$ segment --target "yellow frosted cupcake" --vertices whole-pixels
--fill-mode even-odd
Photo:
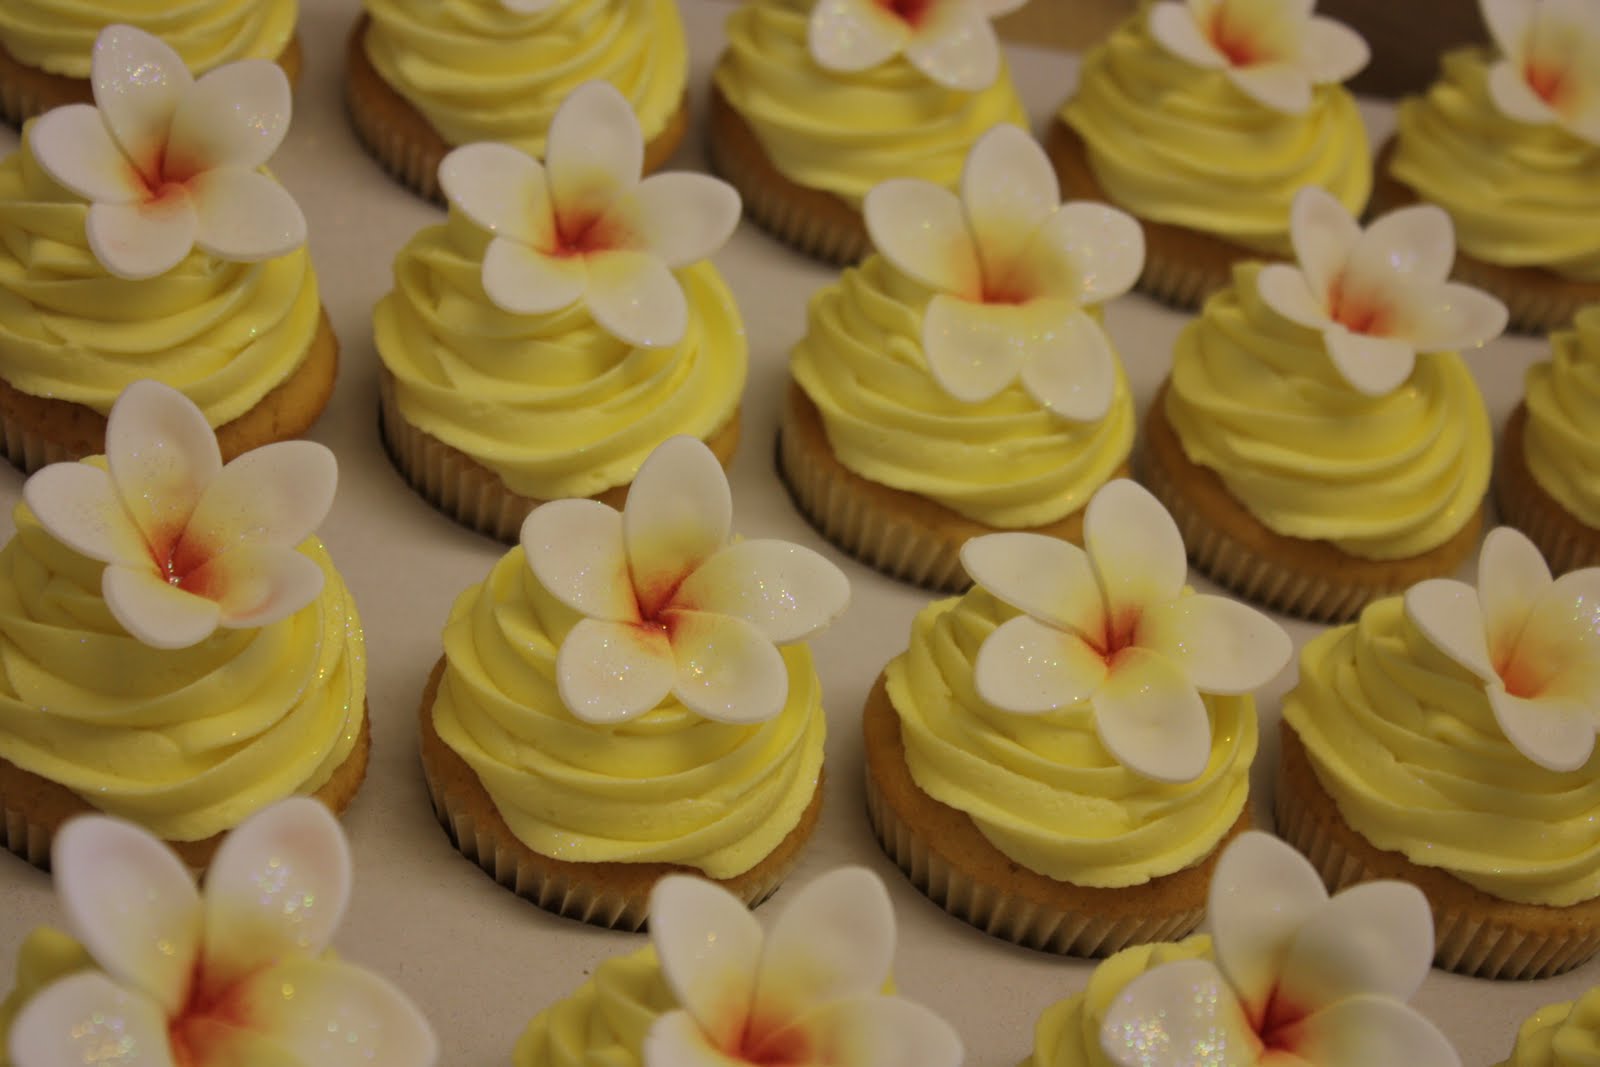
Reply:
[[[1586,1067],[1600,1060],[1600,986],[1589,990],[1573,1001],[1552,1004],[1540,1009],[1522,1023],[1509,1056],[1495,1067]]]

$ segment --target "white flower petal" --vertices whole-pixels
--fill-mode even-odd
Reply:
[[[660,444],[646,459],[631,485],[623,514],[623,535],[628,563],[642,614],[651,618],[690,574],[724,547],[731,531],[732,503],[726,475],[710,448],[695,438],[678,435]]]
[[[1482,606],[1481,624],[1489,641],[1511,643],[1521,634],[1533,614],[1536,604],[1551,588],[1553,580],[1548,564],[1529,538],[1513,527],[1501,526],[1488,532],[1480,550],[1478,574],[1478,598]]]
[[[491,241],[485,253],[482,271],[482,282],[486,295],[498,308],[513,314],[538,315],[563,309],[583,297],[588,283],[588,271],[585,257],[547,255],[527,245],[508,238],[497,238]]]
[[[1448,283],[1414,296],[1409,305],[1411,318],[1410,333],[1415,348],[1421,352],[1433,352],[1477,347],[1499,336],[1508,324],[1508,309],[1497,299],[1467,285]]]
[[[675,1010],[657,1017],[646,1033],[642,1049],[643,1062],[653,1067],[706,1067],[710,1064],[720,1067],[737,1067],[737,1062],[721,1052],[712,1042],[707,1032],[686,1010]]]
[[[1202,693],[1237,694],[1253,691],[1271,681],[1288,662],[1294,648],[1286,631],[1269,616],[1231,598],[1208,595],[1181,596],[1170,604],[1149,607],[1141,619],[1138,632],[1140,645],[1164,655],[1178,665]]]
[[[875,248],[898,270],[919,283],[939,292],[954,293],[970,300],[981,294],[982,279],[978,255],[969,233],[961,201],[948,190],[919,179],[889,179],[870,190],[862,204],[866,226]]]
[[[50,984],[25,1003],[12,1024],[9,1037],[9,1059],[18,1067],[61,1067],[66,1064],[93,1064],[97,1067],[174,1067],[164,1015],[154,1002],[120,988],[98,972],[82,972]]]
[[[1292,322],[1310,329],[1321,331],[1331,324],[1327,309],[1321,298],[1314,293],[1303,272],[1286,264],[1270,264],[1261,269],[1257,276],[1257,291],[1262,300],[1275,312]]]
[[[150,556],[142,535],[125,511],[108,473],[100,468],[76,462],[64,462],[50,465],[36,472],[24,485],[24,499],[44,527],[55,538],[73,550],[98,561],[138,565],[150,563]]]
[[[1088,555],[1080,547],[1058,538],[1023,532],[1003,532],[974,537],[963,544],[960,555],[964,568],[978,585],[1013,607],[1054,628],[1098,635],[1103,623],[1103,603]]]
[[[591,315],[602,328],[624,342],[645,347],[662,347],[678,343],[686,332],[688,321],[687,303],[680,283],[663,262],[653,255],[630,251],[595,253],[585,257],[588,276],[584,298]]]
[[[1384,997],[1365,996],[1348,999],[1309,1017],[1296,1030],[1294,1043],[1286,1052],[1317,1067],[1460,1067],[1460,1057],[1434,1025],[1407,1005]]]
[[[128,385],[116,400],[107,421],[106,452],[110,474],[126,510],[149,544],[159,549],[165,558],[210,484],[215,480],[223,466],[215,435],[199,409],[181,393],[165,384],[145,379]]]
[[[1343,82],[1353,76],[1368,64],[1371,54],[1370,49],[1360,34],[1335,20],[1315,15],[1304,25],[1301,52],[1308,76],[1313,83],[1326,84]]]
[[[1406,288],[1438,285],[1445,282],[1454,263],[1455,245],[1453,226],[1448,215],[1435,205],[1423,204],[1398,209],[1378,218],[1361,235],[1350,252],[1346,272],[1346,288],[1352,291],[1388,295],[1398,283]]]
[[[1034,714],[1072,705],[1091,696],[1104,682],[1107,670],[1104,658],[1077,636],[1045,625],[1028,616],[1007,620],[984,640],[974,664],[974,683],[980,696],[995,707],[1015,713]]]
[[[86,221],[86,237],[92,253],[107,272],[118,278],[136,280],[160,276],[181,262],[192,250],[198,227],[198,218],[186,190],[179,189],[159,200],[142,203],[96,203],[90,206]]]
[[[1085,546],[1105,599],[1107,610],[1113,615],[1171,601],[1179,596],[1187,579],[1187,559],[1179,529],[1164,507],[1146,489],[1129,479],[1115,479],[1098,490],[1086,508],[1084,531]]]
[[[234,629],[252,629],[266,626],[289,617],[313,602],[320,595],[325,581],[322,569],[311,559],[290,548],[270,545],[246,544],[222,550],[185,576],[179,589],[218,603],[218,626]]]
[[[1494,64],[1490,69],[1487,83],[1490,97],[1496,108],[1508,118],[1533,125],[1543,125],[1561,121],[1559,114],[1528,85],[1520,70],[1510,62],[1503,60]]]
[[[1249,831],[1241,835],[1223,851],[1215,870],[1208,896],[1207,912],[1216,963],[1247,1010],[1262,1013],[1277,983],[1281,963],[1299,930],[1326,905],[1329,896],[1315,868],[1287,843],[1262,831]]]
[[[634,596],[624,544],[622,515],[607,505],[588,499],[568,499],[549,502],[531,512],[521,528],[520,541],[529,565],[539,582],[562,603],[587,616],[606,621],[633,623],[639,620],[638,605]]]
[[[829,1001],[871,996],[875,1001],[891,971],[895,946],[895,921],[889,898],[881,879],[864,867],[841,867],[811,881],[784,908],[769,933],[756,977],[752,1016],[763,1019],[793,1019]]]
[[[932,0],[930,7],[903,47],[904,54],[911,65],[942,87],[961,92],[977,92],[992,86],[999,75],[1001,59],[1000,48],[992,26],[984,12],[973,3]]]
[[[1051,341],[1060,324],[1062,305],[1048,304],[1022,306],[973,303],[939,294],[930,301],[924,313],[922,342],[930,373],[939,386],[953,398],[966,403],[980,403],[991,398],[1015,380],[1026,361]]]
[[[438,1056],[438,1040],[420,1011],[388,981],[357,966],[338,961],[299,959],[252,974],[236,993],[243,1015],[251,1021],[251,1028],[293,1056],[295,1063],[320,1067],[368,1067],[374,1063],[390,1067],[432,1067]]]
[[[727,183],[705,175],[679,172],[652,176],[641,183],[635,194],[635,204],[649,252],[659,258],[668,268],[677,269],[707,258],[723,246],[733,233],[741,217],[741,203],[738,193]]]
[[[282,67],[269,59],[246,59],[221,65],[201,76],[183,96],[172,116],[164,166],[167,175],[230,167],[252,170],[266,163],[278,148],[288,129],[292,105],[290,86]]]
[[[1408,340],[1355,333],[1335,323],[1323,333],[1324,345],[1335,368],[1343,379],[1354,389],[1367,396],[1384,396],[1400,386],[1410,377],[1415,365],[1416,347]]]
[[[720,550],[685,579],[673,604],[682,608],[734,616],[755,625],[772,643],[781,644],[801,640],[829,625],[842,614],[849,601],[849,581],[840,569],[817,552],[786,541],[756,539],[736,542]]]
[[[1316,305],[1322,309],[1323,315],[1313,321],[1296,320],[1310,327],[1326,318],[1328,293],[1345,271],[1352,253],[1362,234],[1359,224],[1339,200],[1320,186],[1306,186],[1297,193],[1291,207],[1291,239],[1296,257]],[[1274,308],[1287,315],[1283,308]]]
[[[1478,592],[1465,583],[1448,579],[1429,579],[1416,584],[1405,593],[1404,604],[1407,616],[1433,645],[1450,658],[1485,681],[1491,681],[1497,678],[1486,641],[1483,612],[1480,607]]]
[[[787,669],[780,653],[759,629],[742,619],[706,612],[670,611],[668,625],[677,673],[672,692],[687,708],[706,718],[729,723],[751,723],[769,720],[783,710],[788,694]]]
[[[760,926],[743,903],[726,890],[697,876],[669,875],[657,882],[651,893],[649,909],[649,934],[667,982],[696,1029],[722,1033],[730,1017],[746,1012],[754,997],[758,969],[765,939]]]
[[[902,998],[891,996],[864,996],[829,1003],[806,1015],[795,1025],[800,1037],[786,1031],[782,1041],[786,1048],[796,1044],[811,1054],[808,1063],[827,1064],[831,1067],[960,1067],[965,1051],[954,1029],[927,1008]]]
[[[814,60],[824,69],[848,73],[870,69],[898,54],[911,34],[904,21],[885,10],[874,0],[820,0],[812,9],[807,31],[808,49]]]
[[[1023,385],[1034,399],[1047,409],[1066,419],[1085,423],[1099,421],[1110,409],[1116,386],[1116,358],[1109,341],[1099,324],[1080,310],[1073,308],[1055,329],[1036,334],[1025,352],[1020,374]]]
[[[1153,39],[1170,53],[1182,60],[1205,69],[1217,69],[1227,66],[1228,61],[1216,48],[1200,29],[1189,6],[1177,0],[1163,0],[1149,8],[1148,29]]]
[[[596,724],[611,724],[634,718],[656,707],[670,692],[676,676],[671,646],[663,629],[652,626],[634,626],[586,618],[578,623],[563,640],[557,656],[558,689],[565,706],[577,718]]]
[[[638,120],[623,94],[607,81],[587,81],[568,96],[553,117],[547,137],[545,170],[558,226],[577,219],[593,219],[604,215],[613,203],[639,185],[643,162],[643,142]]]
[[[1033,239],[1034,248],[1052,247],[1056,250],[1055,261],[1071,267],[1073,292],[1062,294],[1083,305],[1099,304],[1122,295],[1132,288],[1143,267],[1145,248],[1142,227],[1127,214],[1110,206],[1088,202],[1066,203],[1039,228]],[[1030,248],[1028,257],[1037,264],[1043,258]]]
[[[999,124],[983,135],[969,152],[960,177],[960,200],[971,233],[981,235],[980,251],[986,255],[986,266],[992,268],[997,264],[987,254],[998,253],[1001,262],[1017,255],[1036,229],[1060,207],[1059,183],[1047,155],[1027,131],[1009,124]],[[1015,234],[1014,238],[995,247],[1004,237]]]
[[[189,184],[190,199],[196,218],[195,242],[202,250],[230,262],[256,262],[284,255],[303,245],[307,237],[304,215],[291,195],[272,178],[253,170],[221,167],[198,176]]]
[[[1196,689],[1175,664],[1161,656],[1137,647],[1122,649],[1103,684],[1091,697],[1098,735],[1105,748],[1119,763],[1136,773],[1161,782],[1181,783],[1191,781],[1203,772],[1209,759],[1211,730],[1207,711]]]
[[[210,636],[220,623],[221,611],[217,602],[179,590],[152,570],[138,570],[118,565],[107,565],[102,578],[102,595],[111,614],[128,633],[143,644],[162,649],[188,648]]]
[[[519,149],[501,143],[485,142],[455,148],[441,161],[438,172],[438,183],[453,207],[478,226],[499,237],[546,251],[554,247],[554,211],[543,165]]]
[[[1292,63],[1279,61],[1242,66],[1230,65],[1223,70],[1230,82],[1244,94],[1267,108],[1286,114],[1301,115],[1310,109],[1312,98],[1312,89],[1309,72]]]
[[[313,441],[296,440],[272,443],[243,454],[225,465],[205,489],[188,520],[185,541],[204,538],[217,552],[243,543],[292,548],[306,540],[324,520],[332,505],[338,480],[336,459],[330,449]]]
[[[1413,885],[1396,881],[1380,881],[1349,887],[1316,910],[1297,931],[1279,965],[1277,997],[1309,1014],[1352,996],[1375,993],[1402,1002],[1409,999],[1421,985],[1432,964],[1434,949],[1431,914],[1426,897]]]
[[[1121,1067],[1193,1067],[1195,1049],[1205,1048],[1211,1063],[1232,1065],[1257,1063],[1261,1041],[1250,1028],[1233,993],[1215,966],[1205,959],[1193,959],[1166,964],[1141,974],[1125,987],[1107,1009],[1099,1035],[1101,1047],[1108,1059]]]
[[[140,200],[147,194],[144,183],[111,136],[98,110],[86,103],[55,108],[40,116],[28,130],[28,142],[39,165],[49,177],[70,191],[93,202],[130,203]]]
[[[1537,6],[1537,0],[1479,0],[1478,7],[1491,39],[1505,57],[1515,58],[1522,56]]]
[[[126,25],[107,26],[96,39],[91,60],[91,78],[96,103],[109,130],[129,160],[148,178],[156,176],[174,115],[195,82],[180,56],[157,37]]]
[[[1594,747],[1596,724],[1592,713],[1585,705],[1545,699],[1531,699],[1514,696],[1498,686],[1492,686],[1488,694],[1495,719],[1505,736],[1519,752],[1538,765],[1554,772],[1576,771],[1587,763]]]

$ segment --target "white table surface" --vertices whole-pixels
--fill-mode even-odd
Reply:
[[[642,939],[555,917],[503,889],[455,851],[431,814],[418,764],[414,713],[426,675],[440,653],[439,632],[454,597],[485,574],[505,548],[446,520],[408,489],[387,463],[377,432],[377,361],[371,338],[370,310],[391,284],[391,262],[404,241],[442,213],[395,184],[363,152],[347,123],[342,104],[343,46],[360,0],[303,0],[299,26],[306,57],[291,130],[271,166],[304,208],[326,307],[343,346],[338,389],[312,436],[336,451],[342,473],[337,500],[321,531],[366,620],[374,749],[368,780],[344,819],[358,866],[352,906],[334,946],[344,956],[385,973],[417,1000],[437,1028],[447,1065],[503,1064],[528,1018],[577,987],[601,960],[637,948]],[[779,536],[815,546],[837,559],[853,583],[852,607],[842,619],[812,643],[824,688],[829,724],[826,796],[821,824],[789,882],[795,886],[843,863],[866,864],[886,879],[899,919],[896,979],[903,993],[927,1004],[953,1023],[966,1042],[968,1067],[1011,1067],[1028,1053],[1038,1012],[1084,985],[1091,965],[996,941],[944,913],[916,892],[876,845],[864,814],[859,712],[870,685],[885,662],[905,647],[911,619],[930,595],[875,573],[827,546],[795,512],[772,468],[772,442],[785,380],[786,352],[803,335],[806,298],[838,272],[792,253],[746,222],[715,259],[740,302],[750,342],[751,370],[743,405],[744,434],[733,469],[736,530],[747,536]],[[1563,977],[1540,982],[1498,983],[1432,972],[1414,1002],[1453,1040],[1467,1065],[1495,1063],[1509,1049],[1519,1020],[1538,1005],[1571,998],[1600,979],[1600,960]],[[1142,413],[1168,366],[1171,343],[1187,317],[1135,294],[1114,302],[1105,315]],[[62,922],[47,876],[12,856],[0,856],[0,986],[7,988],[18,943],[35,924]],[[725,3],[681,0],[691,42],[693,130],[672,166],[703,170],[700,129],[709,68],[721,49]],[[1546,351],[1542,340],[1502,339],[1466,357],[1483,385],[1497,429],[1520,394],[1522,369]],[[1035,121],[1040,124],[1075,82],[1075,60],[1057,53],[1008,45],[1016,79]],[[1269,825],[1279,702],[1294,680],[1293,665],[1259,696],[1262,740],[1252,798],[1259,825]],[[0,473],[0,536],[8,536],[21,476],[7,466]],[[1297,647],[1319,628],[1289,621]],[[1387,132],[1389,116],[1371,107],[1373,130]],[[15,146],[15,132],[0,127],[0,154]]]

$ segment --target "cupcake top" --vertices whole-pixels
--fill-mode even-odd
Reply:
[[[1600,442],[1591,429],[1600,423],[1600,305],[1586,307],[1577,314],[1571,328],[1551,334],[1552,359],[1529,367],[1525,380],[1527,415],[1524,449],[1528,469],[1537,483],[1572,516],[1589,526],[1600,530]]]
[[[1522,1023],[1510,1055],[1497,1067],[1587,1067],[1600,1062],[1600,986],[1589,990],[1575,1000],[1549,1005],[1540,1009]]]

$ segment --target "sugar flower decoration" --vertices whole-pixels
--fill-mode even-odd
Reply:
[[[1219,859],[1209,893],[1208,910],[1214,959],[1185,960],[1156,967],[1130,982],[1109,1007],[1099,1037],[1109,1060],[1124,1067],[1245,1067],[1286,1064],[1308,1067],[1459,1067],[1460,1059],[1434,1025],[1404,1002],[1423,984],[1434,950],[1431,913],[1420,890],[1391,880],[1361,884],[1329,898],[1315,869],[1290,846],[1267,834],[1251,830],[1234,841]]]
[[[811,549],[777,540],[729,541],[733,506],[725,474],[709,448],[694,438],[674,436],[651,453],[633,481],[622,513],[594,500],[570,499],[544,504],[531,513],[521,529],[521,543],[534,575],[557,599],[584,616],[562,640],[557,659],[558,689],[573,715],[595,724],[624,721],[652,709],[671,692],[694,713],[723,722],[757,722],[777,716],[787,700],[787,671],[776,645],[800,640],[828,624],[846,608],[848,579],[830,562]]]
[[[1585,142],[1600,145],[1600,5],[1591,0],[1481,0],[1481,11],[1501,57],[1490,67],[1488,85],[1492,101],[1506,116],[1529,124],[1557,124]]]
[[[720,180],[691,173],[658,174],[642,181],[643,142],[638,121],[626,99],[608,82],[586,82],[561,104],[550,126],[543,164],[511,146],[494,143],[471,144],[454,150],[440,163],[439,182],[452,206],[493,235],[482,265],[482,284],[493,304],[514,315],[556,312],[581,300],[598,325],[626,343],[644,346],[668,346],[682,339],[688,323],[687,302],[673,271],[708,257],[728,239],[741,217],[738,193]]]
[[[1109,410],[1116,382],[1116,358],[1101,326],[1082,309],[1125,293],[1139,276],[1144,254],[1142,230],[1128,215],[1102,204],[1060,202],[1058,182],[1045,153],[1024,130],[1003,124],[989,131],[971,150],[962,172],[959,197],[942,187],[917,179],[891,179],[871,189],[864,203],[865,220],[875,247],[900,271],[935,291],[924,315],[921,340],[931,374],[950,395],[966,403],[987,400],[1018,379],[1040,404],[1068,419],[1092,422]]]
[[[285,254],[305,242],[306,226],[298,205],[280,185],[259,170],[283,140],[291,113],[290,86],[281,68],[267,60],[246,60],[215,68],[196,81],[175,51],[155,37],[126,25],[105,28],[96,39],[90,68],[95,105],[70,105],[47,112],[31,127],[30,144],[41,167],[56,182],[90,202],[85,229],[91,251],[109,273],[137,280],[162,274],[183,260],[195,246],[223,260],[258,261]]]
[[[1027,0],[816,0],[808,26],[808,46],[813,59],[824,69],[847,73],[869,70],[902,53],[913,67],[941,86],[960,91],[979,91],[992,85],[1000,73],[1001,51],[990,21],[1020,8]]]
[[[1370,52],[1360,35],[1332,19],[1313,15],[1314,0],[1163,0],[1150,8],[1147,25],[1154,40],[1176,57],[1203,69],[1218,70],[1245,95],[1274,111],[1299,115],[1310,109],[1314,85],[1343,82],[1367,64]]]
[[[1477,589],[1449,578],[1428,580],[1410,588],[1405,597],[1406,614],[1436,646],[1482,681],[1495,718],[1508,740],[1529,759],[1551,771],[1574,771],[1589,761],[1600,725],[1600,567],[1572,571],[1554,580],[1541,554],[1523,534],[1507,526],[1490,531],[1480,551]]]
[[[643,1050],[644,1067],[735,1067],[739,1065],[826,1064],[830,1067],[959,1067],[964,1051],[953,1029],[921,1005],[882,993],[892,962],[895,938],[893,914],[882,882],[865,868],[848,867],[824,875],[799,892],[767,934],[738,899],[716,885],[691,876],[671,875],[657,884],[650,901],[650,932],[663,972],[681,1007],[656,1019],[646,1037]]]
[[[1084,528],[1086,551],[1064,540],[1028,533],[998,533],[971,539],[962,547],[962,563],[979,586],[1023,613],[997,627],[980,646],[975,663],[975,683],[982,698],[1003,710],[1023,714],[1040,713],[1086,700],[1091,704],[1099,740],[1118,762],[1144,777],[1167,782],[1191,781],[1203,772],[1210,754],[1210,722],[1199,692],[1230,694],[1244,693],[1269,681],[1288,660],[1292,647],[1286,632],[1264,614],[1225,597],[1186,594],[1187,559],[1177,525],[1149,492],[1129,480],[1114,480],[1100,489],[1087,505]]]
[[[71,926],[99,968],[60,979],[26,1002],[13,1023],[8,1054],[17,1067],[50,1067],[90,1063],[112,1067],[234,1067],[245,1063],[289,1067],[427,1067],[437,1059],[437,1040],[419,1011],[387,981],[353,964],[322,958],[349,898],[351,863],[343,833],[325,807],[309,798],[293,798],[263,810],[230,833],[215,854],[202,897],[182,860],[144,830],[116,819],[98,816],[76,818],[61,830],[52,851],[56,889]]]
[[[1336,370],[1353,388],[1369,396],[1384,396],[1409,379],[1418,353],[1477,346],[1501,334],[1507,322],[1507,308],[1497,300],[1471,287],[1447,281],[1455,255],[1453,227],[1447,214],[1431,204],[1408,207],[1386,214],[1364,230],[1337,199],[1319,187],[1306,187],[1297,194],[1291,209],[1291,237],[1298,265],[1274,264],[1260,270],[1257,285],[1261,300],[1283,317],[1320,333]]]
[[[244,454],[223,466],[215,435],[198,409],[179,392],[152,380],[130,384],[115,403],[107,423],[105,467],[77,462],[55,463],[34,474],[24,486],[24,500],[48,532],[71,549],[105,564],[101,589],[110,614],[137,640],[158,648],[185,648],[210,636],[217,627],[252,629],[285,618],[317,598],[324,578],[315,562],[295,551],[330,510],[337,479],[336,461],[325,446],[305,441],[278,442]]]

